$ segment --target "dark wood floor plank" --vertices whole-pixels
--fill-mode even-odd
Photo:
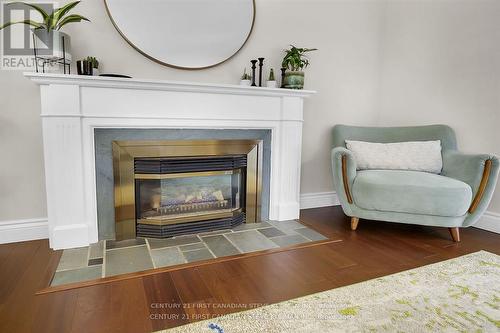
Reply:
[[[83,327],[87,333],[98,332],[134,333],[150,332],[152,329],[149,319],[149,305],[145,293],[142,279],[136,279],[132,280],[126,280],[115,283],[84,288],[78,290],[78,298],[71,332],[80,332]],[[43,296],[48,296],[53,294],[47,294]]]
[[[0,282],[0,306],[3,305],[19,283],[19,279],[27,270],[32,262],[36,257],[35,255],[42,244],[42,242],[33,241],[35,242],[25,242],[22,244],[16,245],[14,250],[1,267]]]
[[[30,332],[35,333],[69,332],[70,332],[72,328],[76,305],[78,297],[78,291],[74,290],[54,295],[53,297],[44,295],[38,296],[33,299],[37,306],[32,322],[30,322],[31,327]],[[12,332],[25,332],[18,324]]]
[[[38,243],[26,242],[24,247],[26,251],[19,247],[15,253],[19,255],[20,261],[9,263],[12,269],[4,273],[7,275],[12,274],[9,279],[5,279],[9,292],[2,294],[6,297],[0,308],[0,317],[5,316],[7,320],[0,322],[0,332],[7,331],[18,330],[26,332],[30,331],[32,326],[32,322],[24,320],[25,317],[35,317],[40,307],[40,300],[32,298],[41,281],[46,275],[47,267],[47,263],[50,262],[54,252],[50,250],[47,241],[37,242]],[[22,265],[22,269],[18,269],[18,265]]]
[[[452,258],[480,250],[486,250],[500,255],[500,235],[470,227],[461,231],[462,243],[451,242],[447,229],[361,220],[357,231],[351,231],[349,221],[338,206],[301,211],[301,222],[331,238],[343,241],[241,258],[144,276],[71,290],[62,291],[40,295],[34,294],[45,286],[53,274],[61,252],[49,250],[47,240],[0,245],[0,332],[14,333],[19,332],[148,332],[237,311],[246,310],[254,306],[277,302],[359,282]],[[152,309],[152,303],[169,304],[182,303],[181,307],[166,309]],[[153,318],[157,315],[179,315]]]
[[[143,282],[150,314],[151,325],[154,330],[159,330],[168,327],[173,327],[188,323],[189,322],[183,305],[170,274],[161,274],[143,277]]]

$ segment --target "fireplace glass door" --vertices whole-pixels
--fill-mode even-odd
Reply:
[[[142,175],[142,179],[136,177],[136,215],[137,223],[159,225],[163,225],[221,218],[232,216],[234,212],[241,211],[242,206],[243,186],[241,169],[225,171],[215,171],[179,173],[156,175]]]

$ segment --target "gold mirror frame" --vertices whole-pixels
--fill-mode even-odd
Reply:
[[[219,65],[229,60],[235,56],[244,46],[246,44],[252,33],[255,22],[256,10],[256,5],[255,0],[252,0],[252,20],[250,29],[245,39],[239,49],[235,51],[232,55],[225,59],[217,63],[208,66],[200,67],[186,67],[170,64],[164,61],[162,61],[156,58],[142,50],[129,40],[124,32],[122,32],[118,25],[113,18],[107,2],[108,0],[103,0],[107,14],[111,21],[113,25],[123,39],[138,52],[147,58],[159,64],[169,67],[178,69],[191,70],[195,70],[211,68]]]

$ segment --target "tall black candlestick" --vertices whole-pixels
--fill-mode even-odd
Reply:
[[[256,66],[257,60],[251,60],[252,65],[251,69],[252,67],[252,82],[251,86],[256,86],[255,79],[256,70]]]
[[[284,88],[285,86],[285,74],[286,68],[281,68],[281,86],[279,87]]]
[[[259,62],[259,87],[262,87],[262,74],[264,58],[262,57],[260,58],[258,58]]]

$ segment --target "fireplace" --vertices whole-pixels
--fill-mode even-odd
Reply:
[[[260,221],[260,203],[262,168],[262,140],[201,140],[195,141],[183,140],[181,141],[113,141],[113,156],[116,236],[117,240],[139,237],[152,237],[163,238],[186,234],[231,228],[243,223],[252,223]]]
[[[255,172],[255,182],[248,180],[252,168],[259,169],[260,163],[253,163],[249,155],[255,145],[244,144],[245,149],[230,149],[223,151],[205,146],[196,148],[198,156],[231,155],[247,154],[245,212],[245,221],[250,223],[252,214],[257,219],[260,202],[259,182],[262,178],[265,189],[262,193],[262,218],[279,221],[298,219],[300,209],[300,189],[301,155],[304,99],[314,94],[314,91],[247,87],[236,85],[180,82],[134,78],[130,79],[34,73],[25,73],[26,77],[40,86],[47,204],[49,245],[53,250],[87,246],[101,239],[133,238],[136,234],[134,158],[139,157],[158,157],[191,156],[196,154],[172,153],[157,153],[165,148],[150,149],[148,154],[139,153],[140,145],[118,148],[117,159],[128,159],[123,167],[117,167],[125,173],[114,173],[111,155],[112,141],[138,140],[221,139],[251,139],[255,136],[206,136],[148,135],[161,130],[206,132],[224,130],[241,132],[259,130],[269,131],[270,138],[264,145],[267,158],[263,164],[266,171],[264,175]],[[121,130],[133,133],[136,128],[145,133],[135,136],[120,136],[108,141],[103,149],[95,139],[95,133],[101,130]],[[122,187],[117,189],[114,181],[117,176]],[[96,154],[102,148],[108,155]],[[248,196],[252,186],[256,195]]]

